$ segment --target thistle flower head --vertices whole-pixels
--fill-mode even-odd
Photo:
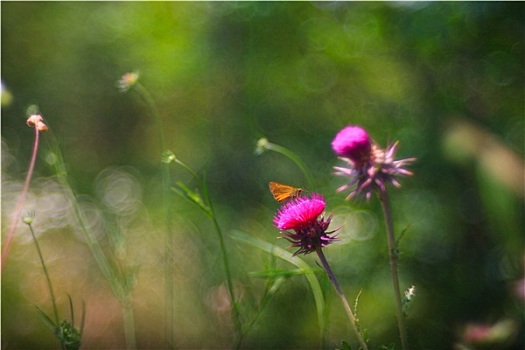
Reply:
[[[326,246],[335,240],[335,237],[329,237],[333,232],[327,232],[331,218],[325,219],[322,214],[326,206],[324,198],[318,194],[298,197],[285,204],[277,213],[274,218],[274,223],[276,227],[284,233],[283,237],[292,243],[292,246],[300,248],[293,254],[296,255],[302,253],[307,254]]]
[[[355,163],[362,163],[368,161],[371,155],[372,142],[367,132],[362,128],[358,126],[347,126],[340,131],[335,137],[332,142],[332,148],[338,156],[347,158],[351,160]]]
[[[414,174],[405,168],[416,160],[411,158],[396,160],[395,155],[399,143],[397,142],[385,149],[380,148],[378,145],[371,143],[370,150],[366,156],[366,144],[364,135],[368,136],[364,130],[358,127],[359,131],[353,127],[348,127],[340,131],[332,143],[332,147],[341,160],[347,163],[347,167],[334,167],[336,171],[335,175],[344,176],[348,177],[350,181],[338,189],[338,192],[350,189],[350,195],[346,198],[363,197],[369,201],[374,190],[386,191],[386,183],[390,183],[396,187],[402,187],[397,181],[395,177],[402,176],[409,176]],[[354,153],[349,151],[354,149]]]

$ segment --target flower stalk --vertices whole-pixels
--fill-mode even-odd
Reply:
[[[255,151],[255,155],[259,155],[263,153],[267,150],[276,152],[286,157],[296,164],[306,178],[309,189],[314,187],[313,177],[311,173],[303,161],[293,152],[287,148],[270,142],[266,138],[262,138],[258,140]]]
[[[347,198],[364,198],[369,201],[373,193],[377,192],[379,197],[384,215],[389,253],[390,268],[395,300],[395,308],[400,337],[403,350],[408,350],[408,340],[403,311],[399,280],[397,260],[398,260],[398,244],[395,237],[391,210],[386,185],[390,184],[398,188],[401,186],[395,177],[402,176],[409,176],[414,173],[404,168],[415,160],[415,158],[396,160],[395,155],[399,143],[397,142],[383,150],[372,141],[366,130],[358,126],[347,126],[338,132],[332,142],[332,148],[342,161],[347,163],[348,167],[335,167],[337,175],[349,177],[349,182],[338,189],[339,192],[350,188],[350,193]]]
[[[41,249],[33,229],[32,224],[34,217],[31,215],[27,215],[23,220],[28,226],[34,242],[40,262],[42,266],[47,283],[53,309],[53,320],[41,309],[35,305],[39,314],[42,319],[50,328],[60,342],[62,350],[76,350],[80,349],[85,317],[85,305],[83,304],[82,320],[80,329],[74,326],[74,312],[71,297],[68,295],[71,313],[71,322],[64,320],[60,321],[56,300],[52,284]]]
[[[172,208],[172,201],[170,193],[171,176],[169,166],[170,161],[165,161],[164,154],[169,153],[167,145],[161,118],[155,102],[148,90],[138,81],[140,75],[136,72],[131,72],[124,75],[118,82],[118,87],[121,92],[126,92],[132,88],[143,99],[150,111],[154,122],[157,128],[157,132],[159,137],[161,150],[161,171],[163,200],[165,227],[165,247],[164,251],[165,267],[165,344],[166,348],[173,348],[175,344],[174,333],[175,326],[174,303],[174,281],[173,277],[174,271],[174,256],[173,227],[171,218]]]
[[[330,280],[335,290],[343,305],[345,311],[349,319],[352,330],[357,338],[362,350],[368,350],[367,345],[363,337],[358,328],[357,324],[357,320],[335,276],[322,250],[323,249],[317,249],[316,252],[320,260],[322,265]]]
[[[65,196],[71,200],[73,212],[86,243],[102,274],[107,281],[113,294],[117,299],[123,308],[124,323],[124,330],[126,342],[126,349],[136,349],[135,338],[135,329],[133,324],[128,320],[133,319],[130,298],[131,291],[122,277],[119,269],[104,250],[98,240],[91,233],[89,229],[89,224],[76,198],[76,195],[69,181],[69,177],[57,139],[51,132],[50,139],[51,143],[49,147],[51,148],[55,159],[53,163],[54,169],[58,180],[64,190]],[[129,311],[124,310],[129,304]]]
[[[281,207],[274,218],[274,226],[284,233],[284,238],[291,242],[293,247],[299,248],[294,255],[316,252],[327,274],[343,304],[346,313],[349,319],[353,330],[361,346],[362,350],[368,350],[367,346],[357,326],[357,321],[331,268],[327,261],[322,249],[336,240],[336,236],[330,236],[336,231],[327,231],[331,220],[331,216],[325,219],[323,212],[326,206],[324,198],[320,194],[314,193],[308,196],[302,196],[292,199]]]
[[[43,121],[41,114],[33,114],[27,119],[26,124],[31,127],[34,127],[35,131],[35,135],[32,153],[26,177],[23,188],[18,201],[14,216],[13,217],[10,228],[7,235],[2,252],[0,271],[2,271],[6,263],[13,240],[17,225],[20,218],[23,206],[25,202],[32,176],[33,176],[34,169],[39,146],[39,134],[48,130],[47,126]]]
[[[223,233],[216,216],[211,198],[205,180],[200,178],[192,169],[173,154],[168,154],[165,159],[175,162],[192,175],[202,193],[202,197],[200,192],[191,190],[179,181],[178,188],[171,189],[182,197],[187,199],[191,202],[196,205],[209,217],[213,224],[219,240],[219,244],[222,256],[228,293],[232,307],[232,317],[237,336],[235,343],[235,349],[240,348],[245,334],[242,325],[240,314],[239,306],[236,299],[234,290],[230,264]]]
[[[402,348],[404,350],[408,350],[408,338],[405,323],[405,319],[402,308],[402,300],[399,281],[397,261],[398,261],[398,248],[395,236],[391,211],[388,195],[386,190],[382,191],[379,191],[379,196],[384,215],[389,253],[390,268],[395,300],[395,308]]]

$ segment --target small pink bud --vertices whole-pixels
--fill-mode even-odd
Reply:
[[[47,125],[43,122],[43,119],[41,115],[37,114],[33,114],[27,119],[26,124],[30,127],[34,127],[40,132],[44,132],[48,130],[48,129]]]
[[[38,130],[40,132],[44,132],[48,131],[48,128],[46,124],[41,121],[36,124],[37,131]]]
[[[344,128],[337,134],[332,142],[332,148],[337,155],[343,157],[348,158],[353,161],[359,163],[363,163],[370,159],[372,146],[372,142],[369,136],[365,130],[358,126],[348,126]]]
[[[43,119],[41,115],[37,114],[33,114],[27,119],[26,124],[30,127],[35,127],[38,123],[43,121]]]

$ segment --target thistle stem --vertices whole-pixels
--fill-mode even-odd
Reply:
[[[402,348],[404,350],[409,350],[408,341],[402,308],[402,303],[399,280],[397,262],[398,258],[397,247],[397,243],[395,239],[392,216],[388,195],[386,190],[379,190],[379,196],[381,203],[385,220],[389,253],[391,275],[394,292],[396,313]]]
[[[350,321],[351,326],[353,331],[358,339],[361,346],[362,350],[368,350],[366,343],[358,329],[357,325],[357,321],[353,312],[333,272],[321,248],[316,250],[316,251],[321,262],[327,274],[343,305],[345,311]]]
[[[34,168],[36,161],[36,156],[38,151],[39,143],[39,138],[40,132],[35,126],[35,137],[34,141],[32,154],[28,170],[23,188],[19,198],[14,216],[8,233],[6,239],[2,253],[0,271],[3,270],[5,264],[7,260],[11,245],[13,240],[17,225],[21,215],[22,208],[25,202],[26,197],[29,187],[31,179],[33,174]]]

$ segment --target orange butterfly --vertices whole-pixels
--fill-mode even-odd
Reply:
[[[282,184],[275,182],[270,182],[269,185],[270,190],[275,199],[280,203],[284,202],[284,201],[298,197],[304,190],[304,189],[291,186]]]

